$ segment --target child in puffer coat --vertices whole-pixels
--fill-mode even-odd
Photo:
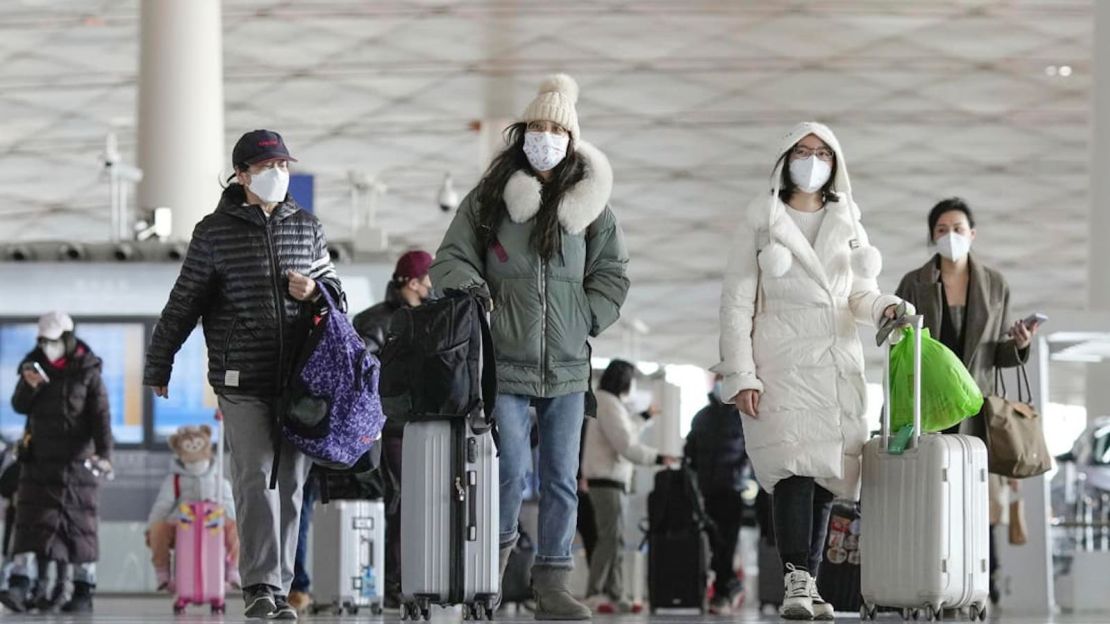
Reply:
[[[217,467],[213,457],[212,430],[208,425],[180,427],[169,439],[169,445],[175,456],[171,472],[163,482],[148,519],[147,544],[151,551],[159,590],[173,591],[170,553],[175,541],[180,504],[206,500],[222,501],[225,513],[226,577],[228,585],[236,589],[242,587],[238,569],[239,541],[230,481],[225,478],[220,486],[223,492],[217,497]]]

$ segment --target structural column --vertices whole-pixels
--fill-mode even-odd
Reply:
[[[1110,237],[1110,176],[1106,170],[1110,161],[1110,2],[1094,2],[1091,7],[1095,14],[1092,59],[1092,89],[1091,140],[1090,193],[1088,270],[1089,308],[1093,311],[1110,311],[1110,262],[1106,255],[1106,242]],[[1088,365],[1087,385],[1087,407],[1089,420],[1110,414],[1110,364],[1104,363]]]
[[[185,240],[189,238],[196,223],[215,208],[221,193],[220,176],[228,159],[224,144],[224,117],[221,0],[142,0],[138,118],[138,165],[145,173],[138,190],[138,206],[142,209],[170,207],[173,215],[172,239]]]

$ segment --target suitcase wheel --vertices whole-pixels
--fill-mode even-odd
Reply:
[[[226,613],[226,606],[223,602],[218,604],[213,604],[211,607],[211,614],[222,614]]]
[[[988,609],[986,604],[972,604],[969,608],[969,620],[973,622],[976,621],[985,621],[988,614]]]
[[[860,616],[862,621],[874,621],[877,617],[877,606],[863,603],[860,608]]]
[[[176,615],[180,615],[184,614],[186,610],[184,606],[175,604],[173,608],[174,614]]]
[[[371,606],[371,613],[374,615],[380,615],[383,613],[383,609],[382,604],[376,603]]]

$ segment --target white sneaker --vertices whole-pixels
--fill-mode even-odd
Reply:
[[[820,596],[817,589],[816,581],[811,575],[809,594],[812,601],[813,617],[814,620],[835,620],[835,611],[833,607]]]
[[[784,576],[785,592],[784,601],[780,611],[780,616],[785,619],[792,620],[812,620],[814,616],[814,607],[810,592],[810,585],[813,581],[808,572],[795,569],[793,565],[787,564],[788,573]]]

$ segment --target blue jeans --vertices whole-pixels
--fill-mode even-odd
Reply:
[[[530,435],[532,424],[528,407],[535,406],[538,417],[539,437],[539,464],[540,494],[536,565],[560,568],[573,568],[571,549],[576,529],[577,513],[577,474],[579,459],[580,435],[584,417],[584,393],[575,393],[555,398],[540,398],[502,394],[497,397],[495,416],[500,435],[500,542],[502,546],[511,545],[517,539],[519,514],[531,459]]]
[[[303,487],[303,499],[299,524],[298,543],[297,541],[294,570],[294,578],[291,585],[291,591],[308,592],[311,581],[306,568],[307,548],[315,504],[318,493],[317,476],[310,476]]]

